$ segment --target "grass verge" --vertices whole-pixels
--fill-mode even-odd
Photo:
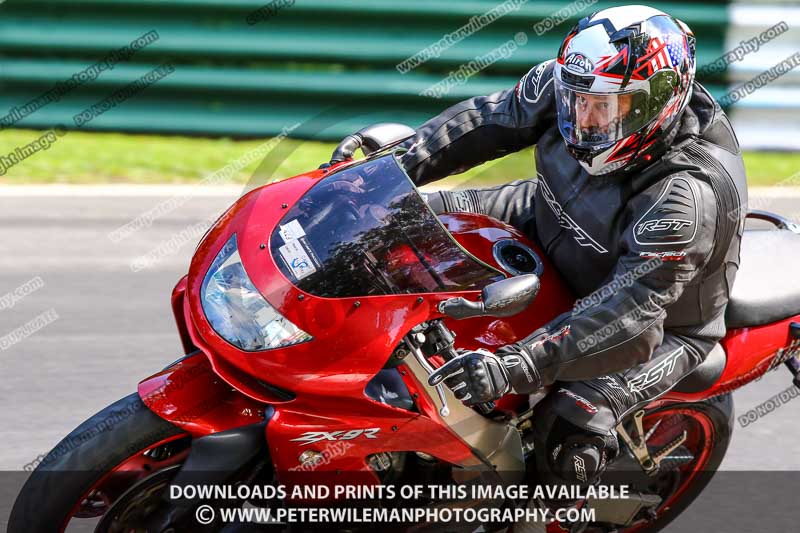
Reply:
[[[18,147],[31,143],[42,135],[41,131],[11,129],[0,132],[0,173],[0,184],[103,184],[126,183],[151,184],[187,184],[198,183],[208,176],[260,147],[264,150],[271,145],[269,140],[254,140],[236,141],[224,138],[220,139],[93,132],[68,132],[45,150],[41,150],[7,169],[8,155],[15,152]],[[274,171],[260,179],[281,179],[305,172],[328,160],[335,143],[285,139],[266,155],[273,160]],[[534,176],[532,149],[522,151],[482,165],[462,174],[443,180],[442,184],[486,186]],[[744,157],[750,186],[766,186],[782,183],[800,186],[800,180],[796,183],[785,182],[800,170],[800,153],[746,152]],[[263,156],[235,171],[227,183],[246,183],[253,174]]]

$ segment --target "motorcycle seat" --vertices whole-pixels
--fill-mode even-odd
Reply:
[[[745,230],[741,243],[741,258],[740,265],[726,311],[726,324],[728,328],[733,328],[762,325],[785,319],[800,313],[800,284],[795,276],[795,270],[800,262],[800,235],[788,230]]]

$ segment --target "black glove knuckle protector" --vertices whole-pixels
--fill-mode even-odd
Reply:
[[[429,384],[434,385],[443,382],[454,394],[457,399],[464,401],[469,405],[494,400],[509,392],[510,388],[509,377],[504,365],[497,356],[487,351],[482,350],[474,352],[466,352],[437,369],[429,378]]]

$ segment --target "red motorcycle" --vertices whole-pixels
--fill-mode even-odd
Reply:
[[[538,247],[513,227],[482,215],[458,213],[435,216],[398,163],[393,147],[412,133],[407,127],[383,124],[347,137],[321,169],[250,191],[227,210],[199,243],[188,272],[172,292],[172,306],[186,356],[139,383],[138,391],[89,418],[56,446],[31,475],[14,504],[9,532],[68,531],[77,524],[91,524],[95,531],[231,531],[240,526],[198,523],[195,512],[202,501],[164,496],[174,488],[195,484],[283,486],[342,482],[365,487],[406,482],[453,485],[481,476],[490,483],[537,485],[530,435],[533,405],[544,395],[507,395],[494,403],[468,409],[445,388],[427,386],[427,376],[460,348],[492,350],[518,340],[573,306],[575,299]],[[754,216],[773,222],[779,230],[746,230],[742,245],[742,266],[728,311],[728,334],[703,364],[668,393],[618,425],[622,451],[608,472],[627,471],[630,499],[584,502],[596,512],[586,531],[658,531],[671,521],[699,495],[722,460],[731,436],[734,411],[730,393],[785,362],[799,383],[800,293],[779,256],[796,254],[800,243],[795,226],[778,216],[761,212]],[[281,500],[252,497],[242,506],[295,505],[289,495]],[[414,529],[442,530],[439,524],[415,524]],[[567,531],[570,525],[552,523],[549,531]],[[431,494],[424,505],[444,505]],[[404,505],[403,501],[375,502],[371,505]],[[512,507],[526,505],[526,501],[503,501]],[[359,147],[367,157],[352,160]]]

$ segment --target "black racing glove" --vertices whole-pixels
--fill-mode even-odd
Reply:
[[[453,392],[457,399],[461,400],[467,405],[473,405],[494,400],[500,398],[511,390],[510,377],[501,358],[485,350],[477,351],[465,351],[439,368],[429,376],[428,385],[435,386],[443,381]]]

